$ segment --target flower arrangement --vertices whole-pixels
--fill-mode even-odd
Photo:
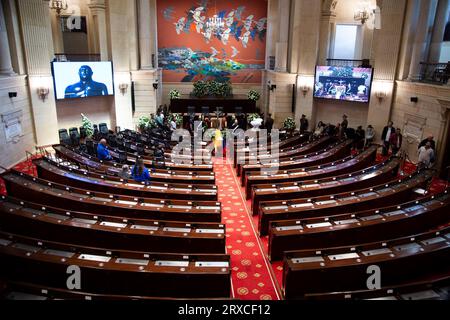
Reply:
[[[255,113],[251,113],[253,114],[249,114],[247,117],[248,123],[252,123],[255,120],[261,118],[259,114]]]
[[[172,113],[174,114],[169,114],[168,119],[169,122],[173,120],[174,120],[177,125],[177,126],[181,125],[183,121],[183,117],[180,114],[176,113]]]
[[[232,95],[232,87],[230,82],[225,82],[223,83],[215,81],[196,81],[194,85],[193,95],[197,97],[213,96],[222,97],[226,97]]]
[[[181,95],[179,91],[175,89],[174,89],[169,92],[169,97],[171,100],[176,99],[180,99],[181,97]]]
[[[92,137],[94,133],[94,129],[92,121],[83,114],[81,114],[82,120],[82,127],[85,129],[86,135],[88,138]]]
[[[258,101],[260,98],[260,93],[254,90],[250,90],[248,93],[248,99],[254,101]]]
[[[291,117],[287,117],[289,118],[286,118],[283,124],[283,127],[288,130],[294,130],[296,129],[296,125],[295,120]]]

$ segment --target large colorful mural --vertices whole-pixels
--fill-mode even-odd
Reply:
[[[159,67],[163,69],[163,82],[194,82],[200,80],[230,81],[234,83],[261,83],[261,71],[265,66],[265,55],[267,24],[267,0],[225,0],[220,1],[208,0],[157,0],[158,26]]]

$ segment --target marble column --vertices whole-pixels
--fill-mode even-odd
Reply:
[[[8,37],[2,3],[0,1],[0,75],[7,76],[14,75],[14,72],[12,66],[11,54],[10,49]]]
[[[320,35],[319,52],[318,61],[320,65],[326,65],[328,58],[332,58],[331,41],[334,37],[335,28],[336,20],[336,13],[335,9],[337,4],[336,0],[326,1],[323,3],[321,19],[320,26]]]
[[[421,76],[421,67],[420,62],[424,62],[427,58],[426,52],[427,48],[427,37],[429,29],[429,24],[428,24],[431,6],[431,0],[420,0],[419,4],[419,8],[420,12],[413,48],[411,55],[412,56],[410,70],[409,74],[408,79],[412,81],[420,80]]]
[[[446,26],[449,16],[450,4],[450,0],[439,0],[435,18],[434,23],[433,31],[428,60],[428,62],[437,63],[441,62],[439,61],[441,53],[441,49]],[[442,61],[443,63],[447,61]]]
[[[91,12],[93,18],[93,22],[94,36],[96,41],[94,41],[95,45],[96,52],[100,54],[102,62],[110,59],[109,51],[108,46],[107,29],[106,16],[106,11],[105,0],[92,0],[88,6]]]

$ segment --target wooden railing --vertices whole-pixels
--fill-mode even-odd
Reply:
[[[354,67],[358,67],[363,65],[369,67],[370,65],[370,61],[368,60],[360,60],[340,59],[327,59],[327,65],[330,66],[347,67],[345,66]]]

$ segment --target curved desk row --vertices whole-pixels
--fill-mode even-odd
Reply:
[[[354,192],[340,193],[328,196],[316,197],[309,199],[303,199],[283,201],[267,201],[259,203],[259,232],[261,236],[267,235],[269,230],[269,222],[274,221],[300,219],[315,217],[321,217],[334,214],[359,210],[369,210],[375,207],[387,206],[415,200],[418,196],[414,191],[424,187],[433,179],[433,173],[431,170],[425,170],[386,184],[359,190]]]
[[[284,200],[306,198],[321,196],[342,192],[354,191],[360,189],[369,187],[374,185],[378,185],[392,180],[397,176],[401,161],[397,158],[393,158],[383,163],[352,173],[335,177],[324,178],[316,180],[310,180],[299,182],[290,182],[271,185],[257,185],[252,188],[252,207],[254,216],[258,214],[259,202],[267,200]]]
[[[450,221],[448,213],[450,209],[450,196],[447,191],[439,195],[429,195],[418,200],[394,206],[378,208],[366,211],[346,213],[319,218],[279,221],[273,221],[270,226],[269,243],[268,248],[269,258],[273,261],[282,259],[284,251],[328,248],[361,244],[397,238],[423,232]]]
[[[225,225],[217,223],[192,223],[148,220],[142,219],[129,219],[121,217],[115,217],[98,214],[75,212],[41,205],[4,196],[0,201],[0,219],[2,230],[17,234],[21,234],[50,241],[57,241],[86,246],[91,246],[124,250],[136,250],[154,252],[179,253],[214,253],[221,254],[225,253]]]
[[[67,170],[66,167],[54,165],[44,159],[33,160],[36,167],[39,178],[46,180],[80,189],[138,197],[164,199],[190,200],[207,201],[217,201],[217,196],[218,192],[216,186],[206,185],[166,184],[159,182],[152,182],[147,185],[143,183],[139,183],[132,180],[128,182],[122,182],[113,180],[91,177],[88,173],[83,174],[74,170]]]
[[[367,289],[367,280],[370,275],[367,271],[370,266],[377,266],[381,272],[382,286],[394,286],[409,282],[432,278],[436,274],[448,272],[450,263],[450,226],[410,237],[384,242],[351,247],[345,247],[333,249],[326,249],[318,251],[311,250],[287,252],[284,262],[283,285],[285,299],[303,299],[305,294],[315,294],[319,293],[363,290]]]
[[[221,205],[219,202],[201,201],[196,202],[179,200],[166,200],[143,198],[136,198],[106,193],[94,192],[65,186],[11,171],[2,175],[8,194],[13,197],[45,205],[62,208],[66,210],[81,211],[91,213],[99,213],[129,218],[136,218],[172,221],[201,222],[221,222]]]
[[[52,242],[0,232],[0,255],[2,262],[0,266],[1,274],[11,281],[23,281],[58,288],[65,289],[68,276],[67,271],[69,266],[79,266],[81,273],[81,288],[87,292],[103,294],[112,294],[136,296],[157,296],[177,298],[186,298],[229,297],[231,286],[230,278],[231,272],[229,255],[184,255],[121,251],[117,250],[106,251],[103,249],[69,245],[62,243]]]

